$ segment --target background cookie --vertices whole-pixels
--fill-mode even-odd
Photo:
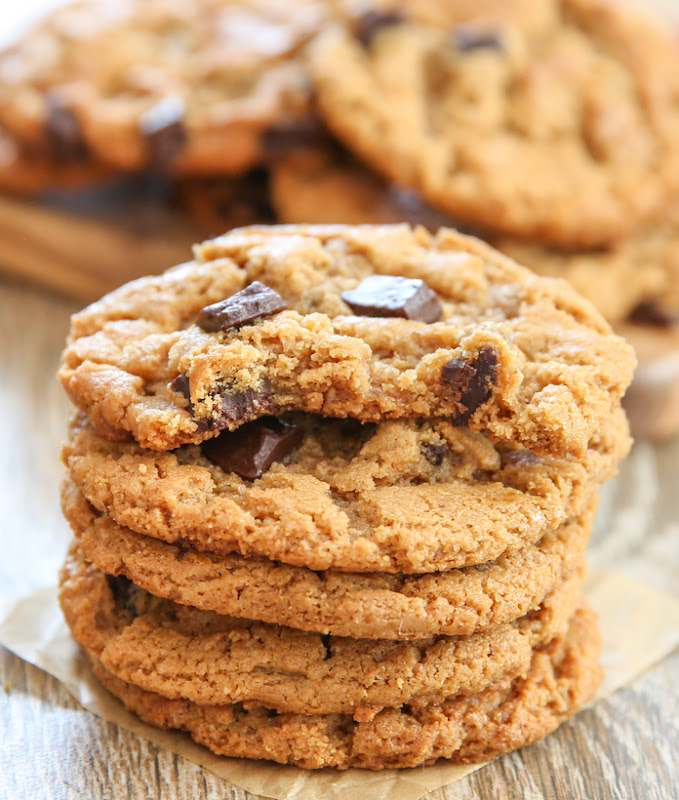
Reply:
[[[245,170],[263,158],[262,137],[267,129],[308,115],[309,84],[297,51],[318,28],[325,14],[324,4],[299,0],[282,7],[271,0],[200,0],[191,4],[177,0],[127,0],[121,3],[79,2],[57,9],[0,56],[0,119],[17,138],[73,162],[87,155],[118,169],[131,170],[149,167],[179,174],[237,173]]]
[[[679,118],[679,75],[676,47],[670,35],[640,14],[607,0],[564,0],[551,18],[552,3],[538,2],[540,25],[527,25],[527,14],[500,12],[497,23],[484,19],[453,25],[423,25],[399,15],[374,13],[326,31],[312,44],[312,69],[321,112],[330,129],[354,152],[389,179],[418,190],[435,207],[469,223],[567,246],[601,245],[620,236],[659,208],[679,179],[679,161],[674,140]]]

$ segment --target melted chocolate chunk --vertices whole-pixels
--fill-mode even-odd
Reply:
[[[138,616],[134,601],[134,594],[135,586],[133,582],[124,575],[105,575],[117,610],[133,618]]]
[[[251,321],[259,317],[272,315],[286,309],[287,305],[280,295],[272,289],[258,281],[254,281],[244,289],[222,301],[209,305],[202,309],[197,319],[197,324],[206,332],[224,331]]]
[[[372,275],[365,279],[353,290],[343,292],[341,296],[356,315],[378,317],[398,317],[430,323],[438,321],[442,314],[442,307],[435,292],[426,285],[422,280],[383,275]]]
[[[454,358],[443,366],[441,375],[442,383],[449,388],[454,399],[460,406],[460,413],[451,421],[456,425],[466,424],[475,411],[491,397],[497,373],[497,356],[491,348],[483,348],[474,361],[469,362],[459,357]]]
[[[655,327],[666,328],[679,324],[679,310],[669,309],[665,308],[657,300],[649,299],[641,302],[631,311],[628,317],[628,321],[636,324],[647,325]]]
[[[300,445],[303,438],[303,431],[300,427],[286,423],[276,417],[264,417],[251,423],[242,426],[233,431],[225,431],[217,437],[204,442],[201,446],[203,454],[226,472],[235,472],[244,478],[253,480],[260,477],[271,465],[274,461],[280,461],[292,452]]]
[[[152,165],[160,171],[167,169],[177,157],[186,144],[187,137],[183,122],[185,107],[184,101],[180,98],[175,96],[167,96],[143,114],[140,119],[139,126],[147,141],[149,155]]]
[[[425,442],[420,445],[420,450],[427,461],[434,466],[441,466],[445,456],[449,450],[449,446],[445,443],[433,443]]]
[[[394,9],[382,11],[374,10],[366,11],[357,18],[355,22],[354,32],[355,36],[366,49],[371,46],[377,34],[386,28],[402,24],[406,20],[404,15],[400,10]]]
[[[453,47],[460,52],[469,52],[477,50],[487,49],[501,51],[504,47],[503,40],[500,31],[486,28],[480,28],[473,25],[460,25],[454,29],[452,36]]]
[[[45,98],[46,108],[45,131],[49,148],[54,158],[62,163],[66,163],[84,160],[87,156],[87,148],[82,133],[79,121],[73,111],[66,107],[61,99],[53,92],[48,92]]]

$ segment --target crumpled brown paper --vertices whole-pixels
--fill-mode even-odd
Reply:
[[[663,447],[637,446],[615,483],[606,487],[590,551],[592,568],[587,584],[587,597],[600,614],[604,640],[603,663],[607,675],[597,697],[603,697],[628,683],[679,645],[679,597],[673,594],[679,574],[679,509],[676,496],[676,478],[679,462],[679,440]],[[290,800],[345,800],[360,795],[363,800],[417,800],[425,794],[459,779],[483,765],[458,767],[443,762],[427,768],[373,772],[359,770],[306,772],[298,768],[215,756],[180,733],[160,731],[138,720],[94,680],[86,661],[70,638],[57,604],[55,586],[21,597],[0,613],[0,642],[19,656],[57,677],[88,710],[207,768],[237,786],[255,794]]]

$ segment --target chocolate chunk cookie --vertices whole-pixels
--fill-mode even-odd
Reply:
[[[285,712],[308,714],[348,713],[356,716],[375,713],[384,706],[421,706],[442,702],[452,694],[474,694],[496,683],[509,682],[528,671],[534,649],[566,631],[570,618],[582,601],[583,568],[578,570],[544,600],[540,607],[517,621],[466,637],[436,636],[410,643],[333,637],[219,615],[155,598],[132,584],[121,588],[121,578],[112,579],[84,561],[74,545],[61,575],[60,601],[67,621],[77,641],[117,677],[172,699],[183,698],[201,704],[254,703]]]
[[[420,707],[385,708],[359,722],[349,714],[309,715],[276,712],[263,708],[248,709],[242,704],[199,705],[187,700],[170,700],[114,677],[95,657],[92,661],[95,673],[105,686],[144,720],[162,728],[176,728],[188,731],[194,739],[218,754],[239,757],[262,758],[312,769],[330,766],[342,769],[354,766],[372,769],[421,766],[445,757],[455,762],[481,761],[525,745],[547,735],[591,698],[602,677],[599,665],[600,639],[595,613],[585,608],[575,614],[567,633],[535,651],[527,676],[515,679],[508,687],[505,683],[494,684],[477,694],[452,696],[440,704]]]
[[[555,13],[540,14],[536,25],[520,7],[514,17],[511,4],[494,4],[502,10],[446,20],[446,13],[429,15],[409,14],[407,3],[399,15],[373,11],[323,32],[313,43],[311,64],[323,119],[343,143],[389,180],[415,188],[436,208],[470,223],[563,246],[599,246],[625,235],[661,206],[679,184],[679,157],[675,143],[679,119],[679,57],[671,32],[626,5],[605,0],[563,0],[559,3],[532,3]]]
[[[64,447],[64,459],[77,486],[95,507],[125,527],[170,542],[180,542],[216,554],[259,555],[316,570],[336,569],[357,572],[428,572],[481,564],[535,542],[584,509],[599,485],[616,472],[618,460],[628,452],[629,440],[623,411],[616,411],[583,458],[540,456],[508,444],[492,444],[481,434],[474,434],[447,421],[393,421],[366,426],[302,415],[277,423],[299,431],[297,445],[286,438],[290,451],[253,480],[251,446],[260,421],[208,441],[210,448],[193,446],[165,453],[147,452],[134,443],[114,443],[100,436],[87,424],[74,428],[72,441]],[[211,453],[212,446],[223,447],[224,462],[219,463]],[[234,436],[247,440],[238,449],[232,441]]]
[[[242,172],[265,157],[263,138],[269,128],[308,117],[309,86],[299,52],[326,15],[324,4],[305,0],[281,5],[270,0],[202,0],[169,4],[164,0],[130,0],[124,3],[79,2],[57,9],[0,55],[0,119],[19,140],[50,151],[61,161],[73,162],[89,157],[122,170],[146,168],[189,175]]]
[[[264,415],[292,409],[369,421],[391,418],[440,416],[540,452],[585,454],[588,443],[620,399],[630,381],[634,365],[633,352],[590,306],[564,284],[540,279],[477,240],[443,229],[433,236],[423,229],[400,226],[288,226],[242,229],[195,247],[196,262],[121,288],[75,316],[59,377],[73,400],[108,438],[122,439],[132,435],[142,446],[162,450],[200,441]],[[243,291],[256,280],[279,295],[287,310],[267,310],[257,319],[235,317],[216,331],[206,320],[206,307],[219,303],[245,308]],[[409,293],[394,301],[401,289],[415,286],[435,294],[441,310],[438,321],[404,312]],[[375,292],[370,307],[353,314],[348,301],[368,277],[392,276],[389,287]]]
[[[422,575],[371,573],[321,572],[258,558],[200,552],[182,542],[172,545],[134,532],[97,513],[72,483],[65,483],[62,499],[63,510],[76,536],[85,559],[107,574],[124,576],[155,595],[207,611],[286,625],[294,628],[341,636],[403,640],[419,639],[438,634],[465,635],[513,621],[538,607],[548,595],[581,565],[592,525],[596,503],[592,499],[581,516],[544,535],[536,544],[481,566]]]

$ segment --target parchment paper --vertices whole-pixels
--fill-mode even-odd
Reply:
[[[665,446],[637,445],[615,481],[605,487],[589,552],[591,566],[586,595],[600,614],[604,638],[603,662],[607,675],[596,699],[602,698],[631,681],[679,645],[679,508],[677,500],[679,465],[679,439]],[[296,800],[345,800],[359,796],[364,800],[417,800],[428,792],[457,780],[482,766],[458,767],[443,763],[424,768],[376,773],[360,770],[306,772],[297,768],[214,756],[182,734],[161,731],[141,722],[100,686],[69,635],[56,601],[56,587],[51,586],[29,593],[0,608],[0,644],[59,679],[86,709],[205,767],[242,789],[269,797]]]

